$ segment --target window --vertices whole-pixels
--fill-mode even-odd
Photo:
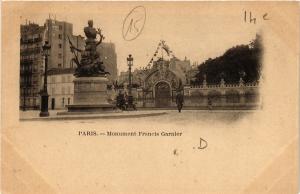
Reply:
[[[37,65],[34,65],[33,72],[37,72],[38,68]]]
[[[63,66],[60,64],[58,64],[58,68],[61,68]]]
[[[64,107],[65,100],[66,99],[62,98],[62,106]]]
[[[62,44],[58,44],[58,47],[61,48],[62,48]]]
[[[62,58],[62,54],[60,52],[58,55],[58,58]]]
[[[70,103],[70,98],[68,98],[68,106]]]
[[[59,30],[62,30],[62,25],[59,25]]]
[[[60,39],[62,39],[62,34],[59,34],[58,37]]]

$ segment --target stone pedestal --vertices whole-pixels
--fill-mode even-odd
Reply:
[[[96,112],[109,111],[113,110],[113,105],[109,103],[108,102],[107,85],[108,79],[105,77],[79,77],[74,79],[74,94],[73,105],[66,106],[68,107],[68,112]]]

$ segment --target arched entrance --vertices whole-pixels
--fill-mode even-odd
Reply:
[[[169,107],[171,104],[171,89],[169,84],[165,82],[160,82],[155,85],[155,106],[158,107]]]

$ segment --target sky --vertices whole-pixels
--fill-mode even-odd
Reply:
[[[126,58],[131,53],[134,59],[133,68],[145,67],[152,57],[160,40],[165,40],[167,44],[173,52],[177,58],[182,59],[186,57],[190,60],[199,64],[209,58],[213,58],[221,55],[230,47],[241,44],[248,44],[251,40],[255,38],[255,34],[259,32],[260,26],[258,21],[256,25],[244,22],[244,11],[251,10],[248,5],[239,3],[226,4],[222,3],[194,2],[180,2],[176,3],[172,2],[103,2],[88,2],[66,3],[32,2],[23,4],[19,10],[20,18],[20,23],[25,24],[26,20],[43,25],[46,19],[50,17],[55,18],[60,21],[66,21],[73,24],[73,35],[84,35],[83,28],[86,26],[89,19],[93,19],[95,28],[101,28],[105,38],[105,42],[115,42],[117,57],[118,72],[128,70]],[[125,40],[122,34],[123,24],[126,17],[136,6],[143,6],[145,11],[145,21],[144,26],[137,38],[131,41]],[[141,30],[141,22],[136,24]],[[23,9],[29,7],[31,9]]]

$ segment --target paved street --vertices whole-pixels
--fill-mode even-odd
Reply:
[[[153,116],[159,116],[167,113],[165,112],[167,111],[159,110],[135,111],[125,111],[117,110],[106,112],[90,112],[92,113],[84,112],[80,113],[72,112],[68,112],[65,110],[60,110],[58,111],[49,111],[49,116],[47,117],[40,117],[39,115],[40,111],[30,111],[20,112],[20,120],[23,121],[47,121],[52,120],[50,121],[61,120],[76,120],[97,119],[111,119],[130,118],[137,118]]]
[[[68,121],[68,118],[72,118],[72,122],[99,123],[114,123],[114,119],[118,119],[127,122],[145,122],[170,123],[179,124],[198,123],[200,124],[204,122],[207,123],[226,122],[228,123],[237,121],[247,115],[251,115],[255,112],[259,112],[256,110],[215,110],[184,110],[180,113],[176,110],[147,110],[131,111],[127,111],[112,113],[88,114],[83,114],[82,116],[76,115],[69,115],[67,116],[57,115],[57,112],[62,112],[66,110],[60,110],[58,111],[49,111],[50,117],[45,119],[53,118],[53,120],[59,120],[60,117],[65,117]],[[39,119],[39,111],[34,111],[20,111],[20,119],[32,120]],[[63,122],[69,122],[67,121],[60,121]]]

